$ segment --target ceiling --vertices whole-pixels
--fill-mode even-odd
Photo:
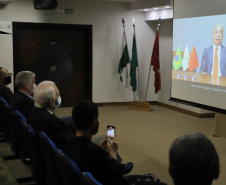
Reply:
[[[172,7],[172,1],[174,0],[83,0],[82,1],[86,1],[107,2],[125,2],[130,3],[130,10],[141,11],[145,11],[145,9],[149,10],[150,11],[155,10],[153,9],[159,7],[157,8],[164,9],[166,5]],[[76,1],[81,1],[81,0],[73,0]]]

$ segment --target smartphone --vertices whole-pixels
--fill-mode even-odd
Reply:
[[[108,125],[107,128],[107,140],[109,141],[113,140],[113,138],[115,134],[115,127],[110,125]]]

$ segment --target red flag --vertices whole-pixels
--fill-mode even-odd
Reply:
[[[192,71],[199,66],[199,64],[196,51],[195,46],[194,46],[191,53],[189,61],[188,65],[189,63],[189,71]]]
[[[155,95],[161,88],[161,83],[160,68],[159,52],[159,41],[158,30],[156,33],[155,42],[153,48],[153,50],[151,60],[151,65],[153,66],[153,70],[155,73],[155,80],[154,84],[155,88]]]

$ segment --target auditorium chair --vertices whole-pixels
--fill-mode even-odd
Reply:
[[[38,138],[40,147],[44,158],[46,169],[46,184],[49,185],[63,185],[61,181],[61,179],[58,172],[56,163],[54,155],[53,150],[57,149],[57,148],[53,141],[47,136],[45,132],[41,131],[43,132],[39,132],[39,136]]]
[[[95,179],[90,172],[82,172],[80,169],[72,159],[65,154],[64,154],[62,150],[58,149],[57,149],[53,151],[55,152],[54,153],[56,161],[57,167],[59,171],[61,179],[62,179],[63,185],[77,185],[75,184],[84,185],[100,185],[102,184],[95,180]]]
[[[9,105],[4,99],[5,98],[0,97],[0,116],[2,131],[2,136],[4,141],[10,141],[10,136],[11,132],[9,131],[11,131],[10,124],[11,119],[12,111],[13,110]]]
[[[30,154],[31,156],[29,146],[27,140],[28,139],[24,136],[27,134],[23,132],[27,132],[24,129],[24,124],[26,124],[26,119],[19,111],[15,111],[15,115],[17,118],[15,124],[17,128],[18,126],[18,131],[17,131],[19,134],[20,150],[20,157],[22,162],[26,165],[30,165],[31,163]]]
[[[8,120],[8,123],[10,127],[10,132],[9,141],[10,141],[12,145],[11,149],[17,154],[20,156],[23,163],[26,163],[24,157],[24,155],[21,150],[21,145],[22,139],[21,141],[22,133],[22,127],[21,129],[22,122],[26,122],[26,118],[18,111],[15,110],[11,108],[8,113],[10,117]]]
[[[24,136],[27,142],[28,147],[29,146],[31,157],[31,163],[33,176],[39,185],[47,185],[46,182],[46,169],[43,156],[38,142],[38,137],[34,129],[28,124],[27,124],[24,122],[22,126],[23,126],[24,132]]]

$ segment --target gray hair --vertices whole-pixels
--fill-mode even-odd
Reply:
[[[33,78],[35,77],[35,74],[33,72],[29,71],[23,71],[19,72],[16,76],[15,81],[15,87],[18,89],[25,86],[23,85],[26,83],[31,83]]]
[[[34,95],[34,99],[36,103],[42,107],[46,108],[48,105],[50,99],[52,98],[56,98],[56,93],[54,88],[55,84],[53,81],[44,81],[40,83],[39,83],[35,90]]]

